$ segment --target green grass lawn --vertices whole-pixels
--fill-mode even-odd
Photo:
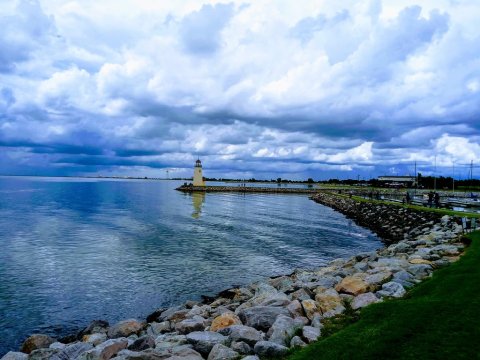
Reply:
[[[359,321],[301,350],[295,352],[287,359],[291,360],[338,359],[480,359],[480,231],[468,235],[473,241],[460,260],[446,268],[435,271],[433,277],[423,282],[412,289],[404,299],[392,300],[369,306],[361,312]]]
[[[406,204],[402,204],[402,203],[385,200],[366,199],[362,197],[358,196],[351,196],[352,199],[359,202],[367,202],[381,204],[389,205],[412,209],[421,211],[430,212],[434,212],[443,215],[455,216],[472,218],[472,217],[476,218],[480,218],[480,213],[463,212],[442,208],[431,208],[423,206],[418,205]],[[331,194],[333,195],[342,197],[346,198],[350,198],[348,195],[342,194]]]

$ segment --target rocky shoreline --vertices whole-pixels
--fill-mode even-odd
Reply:
[[[361,203],[351,199],[326,193],[320,193],[312,196],[313,200],[338,210],[362,225],[371,229],[384,238],[388,246],[373,252],[358,254],[350,258],[333,260],[326,266],[311,270],[296,270],[293,274],[272,278],[243,287],[225,290],[213,299],[207,299],[202,303],[190,301],[178,306],[165,309],[158,309],[143,321],[128,319],[110,326],[106,321],[96,320],[79,333],[66,338],[55,340],[46,335],[34,334],[25,341],[20,352],[9,352],[1,360],[77,359],[82,360],[138,360],[143,359],[198,360],[241,359],[252,360],[267,357],[280,358],[292,347],[301,347],[320,338],[325,320],[343,313],[349,308],[357,311],[363,307],[390,298],[402,297],[407,289],[431,275],[434,269],[446,266],[457,260],[464,247],[460,240],[463,231],[456,218],[374,203]]]

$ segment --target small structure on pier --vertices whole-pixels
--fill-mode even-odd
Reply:
[[[200,186],[204,187],[205,185],[205,181],[203,177],[202,168],[202,164],[200,160],[201,159],[197,159],[195,164],[194,171],[193,182],[193,186],[197,187]]]
[[[416,182],[416,180],[415,176],[380,176],[379,175],[378,180],[386,186],[395,187],[403,186],[406,187],[410,187],[415,186]]]

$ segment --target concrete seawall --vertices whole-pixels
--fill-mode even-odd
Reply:
[[[228,192],[251,193],[271,193],[294,194],[314,194],[319,190],[313,189],[296,188],[268,187],[262,187],[224,186],[207,186],[203,187],[193,186],[180,186],[175,190],[185,192]]]

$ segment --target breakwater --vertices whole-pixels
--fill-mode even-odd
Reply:
[[[431,212],[427,212],[376,203],[366,202],[360,202],[345,196],[340,196],[327,193],[319,193],[312,196],[311,199],[323,205],[328,206],[340,212],[349,218],[353,219],[356,223],[373,231],[387,243],[397,242],[406,238],[415,237],[429,230],[432,225],[440,221],[441,215]]]
[[[236,186],[199,186],[183,185],[175,189],[178,191],[185,192],[229,192],[252,193],[270,193],[293,194],[314,194],[319,190],[307,188],[297,188],[275,187],[258,187]]]
[[[175,307],[158,309],[144,320],[130,319],[111,325],[104,321],[96,320],[80,332],[70,337],[56,340],[44,335],[34,335],[25,341],[22,348],[23,353],[8,353],[4,359],[58,359],[107,360],[113,358],[120,360],[147,359],[167,359],[212,360],[241,358],[251,360],[266,357],[280,357],[287,353],[289,347],[303,346],[318,339],[322,333],[323,321],[343,313],[349,307],[356,310],[385,299],[402,297],[410,287],[431,275],[433,270],[447,265],[457,260],[464,246],[459,240],[463,230],[456,219],[448,216],[431,218],[427,213],[403,213],[403,208],[377,204],[360,205],[353,200],[329,194],[319,194],[314,200],[333,207],[359,221],[369,220],[374,231],[378,226],[377,221],[382,214],[382,225],[394,229],[385,233],[393,243],[382,249],[332,261],[326,266],[308,270],[297,270],[291,274],[268,279],[246,286],[225,290],[213,298],[205,298],[203,302],[188,301]],[[403,238],[395,242],[399,226],[403,228]],[[365,216],[354,216],[356,212],[363,212]]]

